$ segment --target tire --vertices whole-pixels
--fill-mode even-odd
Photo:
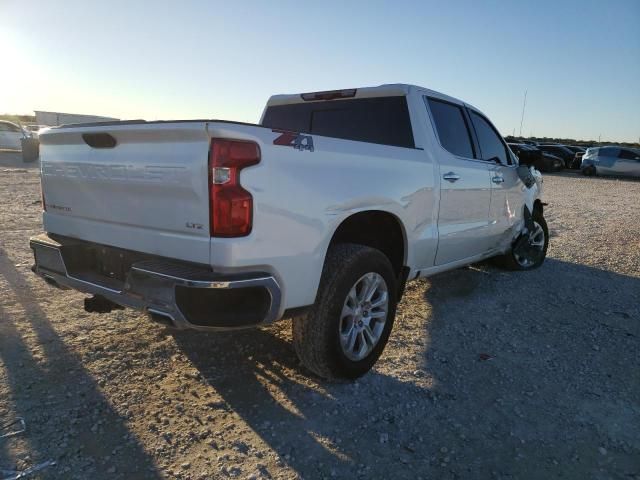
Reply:
[[[588,176],[594,176],[596,175],[596,171],[595,167],[591,166],[590,166],[583,169],[582,170],[583,175]]]
[[[515,271],[520,271],[531,270],[540,267],[545,260],[549,241],[549,234],[547,225],[542,213],[536,209],[533,214],[532,219],[537,228],[538,226],[541,232],[544,236],[540,250],[533,257],[530,262],[523,262],[523,258],[514,253],[513,247],[505,254],[496,258],[496,263],[503,268]],[[529,248],[534,248],[530,243]]]
[[[377,249],[355,244],[337,244],[328,250],[315,302],[305,316],[294,319],[292,325],[293,341],[296,352],[301,362],[307,369],[321,377],[331,380],[338,379],[354,380],[370,370],[380,356],[388,340],[393,325],[397,302],[397,280],[389,259]],[[359,300],[364,294],[365,285],[378,286],[371,299],[363,304],[356,303],[356,308],[351,308],[354,299]],[[361,359],[354,353],[358,345],[362,348],[357,353],[362,354],[364,346],[371,348]],[[386,287],[386,308],[373,306],[384,297]],[[351,349],[342,341],[353,339],[352,335],[357,337]],[[374,337],[378,341],[366,343]],[[355,315],[344,314],[350,311]]]

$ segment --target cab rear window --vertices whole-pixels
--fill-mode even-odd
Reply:
[[[406,97],[401,96],[325,101],[272,106],[267,108],[262,124],[266,127],[371,143],[410,148],[415,148]]]

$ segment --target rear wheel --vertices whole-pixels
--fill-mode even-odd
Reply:
[[[533,228],[531,232],[528,232],[515,241],[511,249],[504,255],[497,258],[498,263],[503,267],[512,270],[530,270],[539,267],[545,261],[549,238],[548,228],[542,213],[536,210],[532,217]]]
[[[316,300],[306,316],[293,319],[293,338],[295,350],[304,366],[321,377],[329,379],[354,379],[361,376],[371,369],[381,354],[388,340],[395,316],[397,282],[390,261],[381,251],[369,247],[353,244],[339,244],[329,248]]]

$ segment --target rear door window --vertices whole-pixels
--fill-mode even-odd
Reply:
[[[632,150],[622,149],[621,149],[618,155],[618,158],[625,159],[637,159],[640,155],[640,153],[633,152]]]
[[[443,101],[428,97],[425,97],[430,109],[441,146],[451,153],[460,157],[473,158],[475,157],[468,125],[462,107],[449,102]]]
[[[617,157],[619,152],[619,149],[614,147],[601,147],[598,152],[598,156],[609,157]]]
[[[400,147],[415,148],[412,128],[406,98],[402,96],[310,102],[271,106],[267,108],[262,124],[266,127],[338,138]]]
[[[470,110],[470,116],[477,136],[480,149],[480,155],[483,160],[491,161],[505,165],[511,164],[511,159],[507,152],[505,145],[502,141],[500,136],[486,119],[474,111]]]

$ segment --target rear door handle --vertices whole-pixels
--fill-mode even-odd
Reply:
[[[501,176],[493,176],[492,179],[493,183],[499,184],[504,182],[504,178]]]
[[[444,179],[452,183],[460,179],[460,178],[461,177],[453,172],[448,172],[443,175],[443,179]]]

